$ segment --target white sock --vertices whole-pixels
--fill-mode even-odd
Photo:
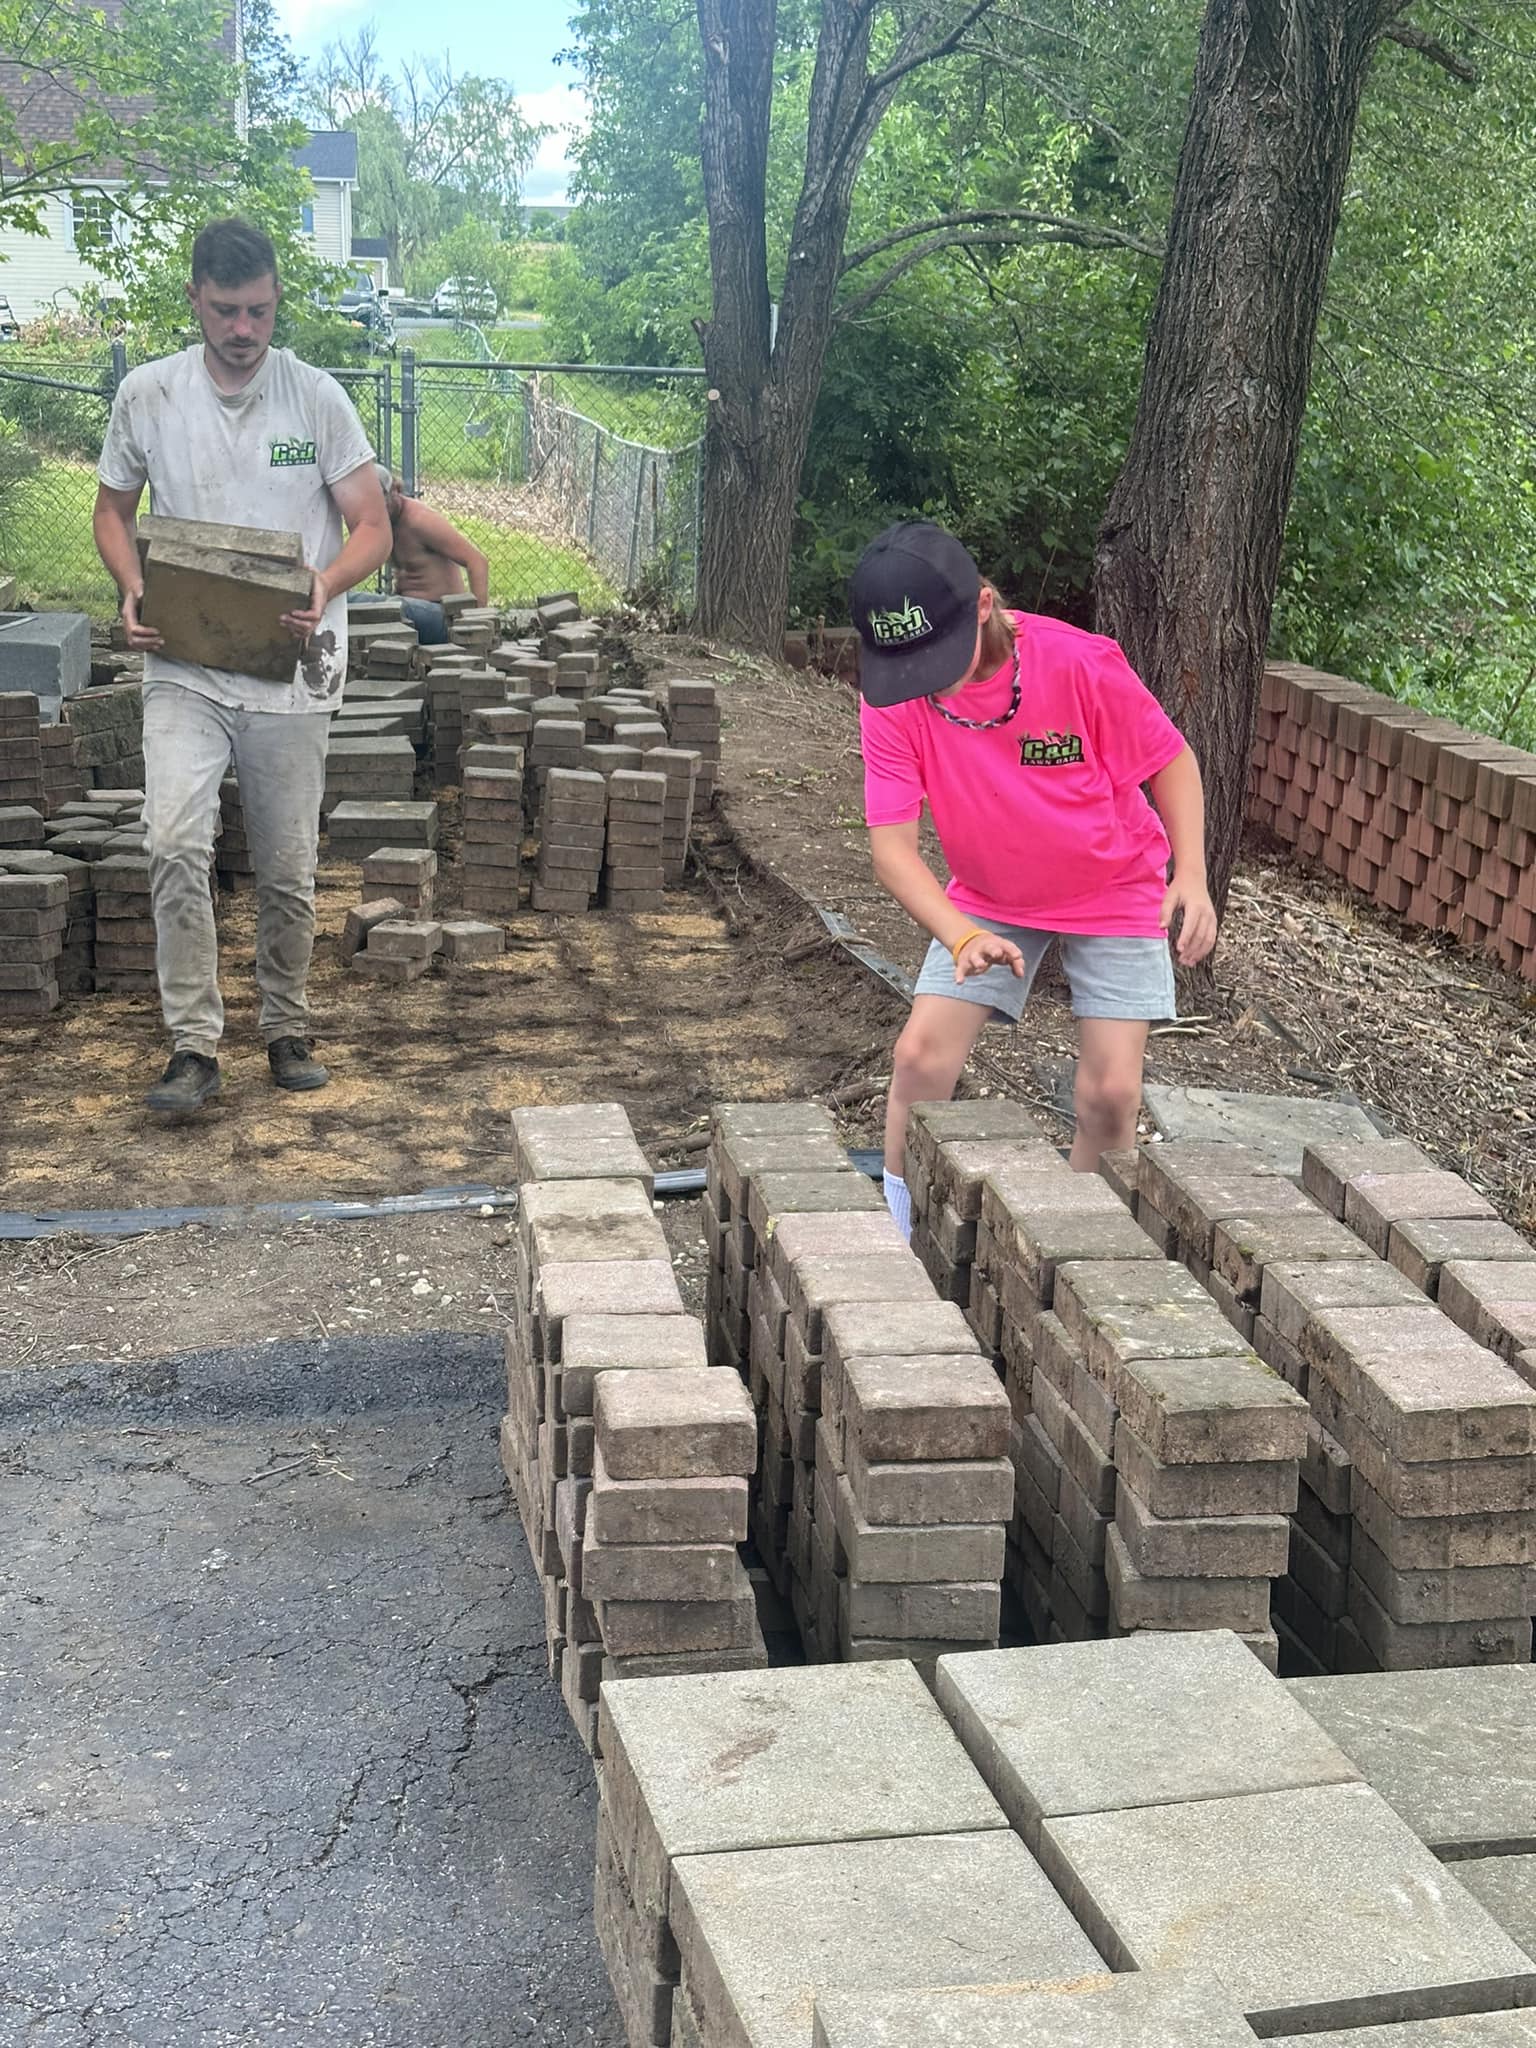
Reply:
[[[885,1170],[883,1177],[883,1191],[890,1213],[905,1238],[910,1241],[912,1226],[911,1195],[906,1183],[902,1177]]]

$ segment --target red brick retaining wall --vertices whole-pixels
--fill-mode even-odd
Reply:
[[[1349,681],[1298,664],[1276,663],[1266,668],[1250,785],[1249,818],[1389,912],[1493,956],[1505,968],[1536,982],[1536,755],[1486,738]]]

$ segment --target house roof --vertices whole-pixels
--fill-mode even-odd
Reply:
[[[15,126],[15,156],[6,161],[6,169],[13,172],[27,163],[30,153],[40,145],[56,145],[73,141],[81,116],[103,107],[130,128],[135,116],[148,112],[154,103],[147,95],[102,94],[89,84],[83,87],[65,73],[30,70],[18,61],[0,61],[0,97],[10,108]],[[155,168],[147,158],[127,164],[94,160],[82,149],[76,161],[59,165],[55,190],[61,191],[97,180],[113,180]],[[215,46],[232,60],[238,47],[235,6],[224,18]],[[122,15],[128,0],[93,0],[94,7],[110,25]]]
[[[293,152],[295,166],[308,171],[313,180],[356,183],[358,176],[357,137],[352,131],[311,131],[308,142]]]

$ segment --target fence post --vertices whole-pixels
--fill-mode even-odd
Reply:
[[[595,428],[593,467],[589,495],[587,546],[590,554],[595,538],[598,494],[603,430],[598,424]]]
[[[125,343],[119,338],[111,342],[111,397],[115,400],[116,394],[128,373],[127,353]]]
[[[637,579],[641,516],[644,502],[644,488],[647,460],[646,454],[642,450],[637,465],[636,483],[632,512],[628,566],[626,589],[633,589]]]
[[[417,423],[418,409],[416,374],[416,356],[413,348],[407,347],[400,352],[401,479],[403,491],[412,497],[417,494],[418,477]]]

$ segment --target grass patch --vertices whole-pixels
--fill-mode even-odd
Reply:
[[[615,591],[582,553],[524,531],[501,527],[473,516],[455,516],[454,524],[485,553],[490,564],[490,593],[493,602],[508,607],[524,607],[550,591],[575,589],[586,611],[609,610],[617,600]]]
[[[113,585],[96,552],[92,531],[92,515],[97,485],[93,466],[46,457],[38,471],[17,486],[0,509],[0,566],[16,577],[20,596],[37,606],[85,611],[98,618],[111,618],[118,609]]]

